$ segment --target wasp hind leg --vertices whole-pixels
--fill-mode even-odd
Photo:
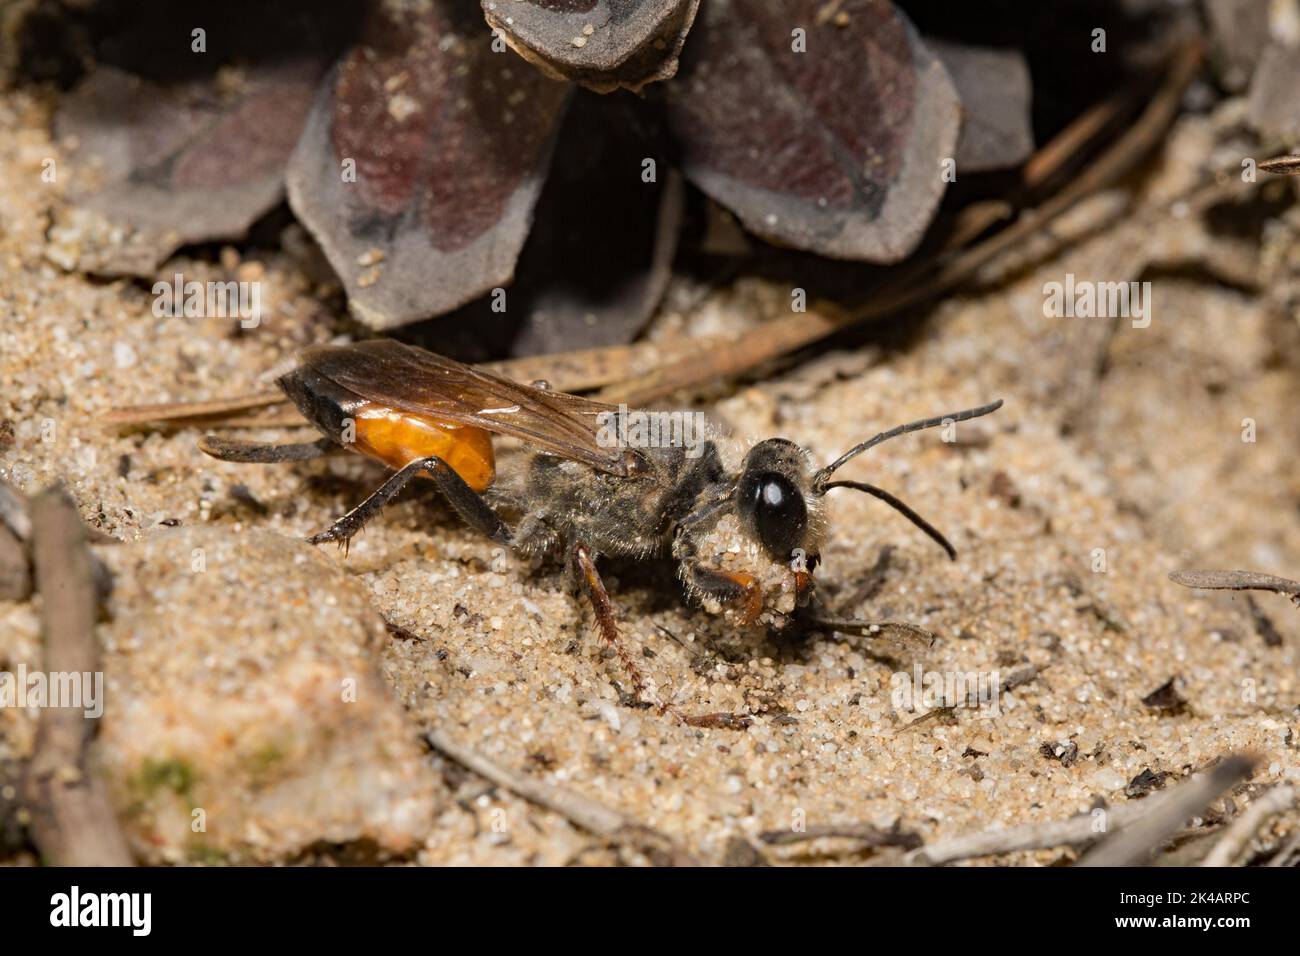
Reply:
[[[586,544],[580,542],[572,545],[571,556],[578,580],[591,603],[600,635],[616,654],[631,679],[637,699],[658,707],[662,712],[668,708],[654,700],[648,700],[646,693],[648,686],[643,674],[621,639],[610,598],[598,571],[591,551]]]
[[[310,460],[324,456],[339,447],[334,441],[324,438],[311,442],[291,444],[275,444],[241,441],[208,434],[199,440],[198,446],[200,450],[212,457],[225,461],[243,463],[280,463]]]
[[[648,694],[648,684],[620,636],[610,599],[598,572],[590,549],[583,542],[572,546],[571,554],[574,570],[592,605],[598,629],[606,642],[615,652],[631,679],[637,699],[656,708],[660,714],[670,714],[683,724],[699,728],[744,729],[752,723],[748,716],[723,713],[692,715],[682,714],[673,704],[660,701],[656,695]]]
[[[335,541],[345,548],[352,537],[409,483],[412,478],[423,473],[432,479],[448,502],[466,523],[494,540],[506,544],[511,543],[512,533],[482,497],[475,491],[440,457],[432,456],[410,462],[392,475],[371,495],[324,531],[307,539],[313,544]]]

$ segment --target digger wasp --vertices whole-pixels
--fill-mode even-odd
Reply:
[[[279,387],[324,437],[314,442],[280,445],[239,442],[208,435],[199,445],[205,453],[226,461],[271,463],[311,459],[343,447],[384,463],[394,472],[374,493],[309,541],[346,543],[415,477],[431,479],[460,518],[484,535],[523,554],[562,554],[570,581],[587,593],[601,636],[616,653],[643,701],[648,683],[619,635],[613,606],[596,566],[601,555],[640,559],[670,556],[688,595],[707,610],[740,627],[762,626],[777,631],[828,630],[872,636],[893,632],[929,638],[928,632],[909,624],[835,619],[820,615],[814,600],[814,576],[826,530],[823,500],[832,489],[845,488],[869,493],[904,515],[955,559],[955,549],[940,532],[892,494],[865,482],[831,479],[838,469],[858,455],[896,436],[990,414],[1001,402],[893,427],[855,446],[827,466],[815,470],[807,451],[788,439],[770,438],[738,450],[713,437],[691,450],[678,445],[643,447],[608,440],[608,427],[617,407],[552,390],[544,381],[525,385],[390,339],[350,345],[309,347],[297,367],[277,380]],[[517,467],[498,477],[492,436],[519,438],[529,450]]]

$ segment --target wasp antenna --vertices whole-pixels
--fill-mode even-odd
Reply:
[[[883,442],[901,435],[943,425],[949,422],[964,421],[992,413],[1002,407],[1004,401],[998,400],[990,404],[967,410],[915,421],[883,432],[852,448],[831,464],[819,470],[813,477],[813,490],[819,493],[825,490],[830,476],[851,459]]]
[[[957,552],[943,534],[900,499],[879,487],[863,482],[841,480],[828,483],[823,486],[823,492],[839,487],[849,488],[869,494],[885,502],[903,515],[945,550],[951,560],[956,560]]]

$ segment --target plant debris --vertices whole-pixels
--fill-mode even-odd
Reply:
[[[1145,706],[1166,716],[1175,716],[1186,712],[1188,703],[1178,691],[1176,686],[1177,676],[1171,678],[1141,699]]]
[[[82,709],[67,705],[42,707],[33,752],[26,770],[22,791],[31,816],[31,836],[44,857],[57,866],[131,866],[132,859],[103,782],[91,764],[88,749],[99,722],[86,718]],[[31,507],[32,543],[36,582],[42,596],[45,647],[41,669],[50,674],[91,675],[101,673],[99,648],[94,630],[97,598],[92,559],[75,506],[63,490],[49,490],[34,498]]]
[[[962,126],[956,154],[957,169],[962,173],[977,173],[1017,166],[1031,155],[1035,146],[1031,124],[1032,83],[1026,59],[1018,50],[981,47],[926,37],[925,42],[946,68],[957,90],[962,106]]]
[[[1300,155],[1286,155],[1259,162],[1259,169],[1266,172],[1279,175],[1300,175]]]
[[[1074,766],[1079,756],[1079,749],[1076,741],[1060,742],[1061,743],[1049,742],[1043,743],[1040,748],[1040,752],[1044,757],[1059,761],[1062,767],[1067,768]]]
[[[695,18],[700,0],[567,0],[561,3],[537,0],[482,0],[483,11],[489,25],[520,55],[557,79],[573,80],[601,93],[623,88],[636,92],[649,83],[668,79],[676,73],[678,55]]]
[[[1180,570],[1169,574],[1170,580],[1185,587],[1205,589],[1262,590],[1287,595],[1300,606],[1300,582],[1264,573],[1234,570]]]
[[[1165,780],[1171,775],[1166,772],[1154,772],[1150,768],[1146,768],[1129,782],[1125,790],[1125,795],[1131,799],[1137,799],[1145,796],[1154,790],[1160,790],[1164,788]]]
[[[312,111],[288,170],[288,192],[292,207],[316,238],[345,285],[352,311],[371,328],[388,329],[453,309],[489,290],[509,284],[529,229],[569,93],[567,86],[491,49],[491,38],[465,4],[433,3],[402,10],[385,4],[374,7],[359,42],[342,58]],[[383,251],[382,259],[369,254],[375,247]]]
[[[801,831],[773,831],[760,834],[760,839],[770,846],[782,846],[824,838],[840,838],[852,840],[872,848],[895,847],[912,851],[922,845],[921,838],[916,833],[903,830],[896,825],[889,829],[883,829],[864,823],[812,825]]]
[[[134,230],[130,242],[80,243],[76,259],[59,263],[96,273],[150,276],[181,244],[244,236],[254,222],[284,198],[283,170],[294,148],[325,63],[305,61],[243,71],[228,93],[216,92],[206,80],[161,85],[107,66],[94,71],[63,103],[57,122],[58,134],[79,144],[73,156],[97,160],[93,187],[74,191],[76,206],[99,214],[112,223]],[[70,232],[77,227],[68,219],[55,228]]]
[[[707,194],[736,213],[746,228],[771,241],[839,258],[879,262],[897,262],[916,247],[946,186],[935,157],[955,156],[961,108],[950,79],[905,17],[886,0],[855,0],[840,5],[843,23],[817,23],[812,16],[815,0],[801,2],[809,46],[817,55],[792,52],[788,13],[752,0],[713,0],[705,6],[684,57],[680,76],[667,92],[669,125],[682,144],[684,173]],[[756,87],[768,91],[762,99],[752,94]]]
[[[1254,767],[1255,760],[1249,756],[1235,755],[1225,758],[1207,772],[1161,795],[1158,804],[1154,799],[1143,802],[1155,804],[1147,814],[1110,836],[1081,859],[1078,865],[1097,867],[1132,866],[1146,863],[1167,840],[1190,819],[1248,776]]]

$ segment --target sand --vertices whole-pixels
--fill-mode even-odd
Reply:
[[[1187,270],[1157,274],[1151,328],[1121,327],[1111,348],[1111,371],[1085,400],[1087,427],[1061,431],[1076,372],[1089,358],[1083,320],[1044,318],[1042,284],[1090,267],[1088,242],[936,308],[904,343],[886,337],[725,393],[711,410],[741,438],[787,436],[824,463],[873,432],[906,421],[1004,398],[997,415],[958,426],[955,443],[933,431],[887,443],[843,471],[892,490],[946,532],[961,553],[956,563],[881,502],[845,491],[830,499],[819,587],[832,606],[857,592],[886,548],[891,553],[873,595],[845,613],[915,623],[940,636],[925,658],[857,637],[817,637],[797,643],[737,631],[683,602],[670,568],[608,565],[605,575],[627,640],[660,694],[688,712],[728,711],[753,717],[748,730],[690,729],[628,700],[628,680],[553,567],[511,556],[462,527],[429,489],[404,495],[344,553],[300,544],[382,481],[382,469],[350,456],[279,467],[218,463],[196,451],[200,430],[118,431],[99,421],[110,406],[254,392],[303,345],[353,333],[291,257],[274,251],[166,263],[162,277],[257,276],[263,283],[263,324],[242,332],[233,321],[155,317],[147,284],[91,280],[66,270],[45,232],[76,170],[42,184],[41,160],[63,154],[49,138],[49,103],[22,92],[0,98],[0,474],[25,490],[65,482],[90,527],[121,542],[96,547],[123,580],[102,630],[107,674],[122,674],[123,700],[106,708],[99,755],[133,839],[186,847],[188,818],[131,813],[128,777],[147,761],[183,759],[228,825],[201,854],[159,857],[197,862],[342,859],[364,841],[369,858],[430,865],[610,862],[618,856],[604,841],[420,748],[420,733],[434,729],[508,768],[583,794],[667,835],[702,861],[722,862],[752,844],[771,862],[900,863],[904,851],[835,838],[767,848],[759,834],[853,821],[912,832],[925,842],[995,826],[1050,820],[1148,796],[1125,793],[1148,770],[1169,786],[1235,751],[1260,755],[1251,781],[1192,825],[1188,837],[1213,831],[1268,785],[1299,782],[1300,622],[1282,597],[1255,598],[1283,640],[1268,646],[1245,598],[1185,591],[1166,579],[1177,568],[1240,566],[1300,578],[1300,512],[1296,511],[1295,319],[1270,296]],[[223,714],[195,723],[183,746],[160,729],[180,701],[219,699],[219,669],[194,665],[209,634],[244,652],[251,674],[230,707],[274,665],[270,647],[290,642],[295,658],[372,671],[389,701],[372,704],[368,726],[294,706],[295,684],[270,678],[265,721],[308,742],[340,719],[374,771],[361,779],[317,773],[318,787],[353,787],[353,823],[273,773],[287,803],[238,800],[258,779],[221,738]],[[789,290],[753,280],[658,321],[652,335],[736,329],[789,306]],[[895,692],[915,665],[938,676],[974,673],[1002,682],[997,708],[909,706]],[[36,659],[36,605],[0,601],[0,668]],[[184,585],[189,566],[168,556],[179,534],[197,534],[231,563],[225,584]],[[32,714],[0,709],[0,767],[29,752]],[[1202,159],[1174,150],[1144,194],[1155,197]],[[1074,860],[1075,850],[1057,847],[973,862],[1048,865]],[[1300,823],[1295,810],[1264,829],[1252,853],[1274,850]],[[1142,701],[1172,677],[1186,707],[1170,713]],[[1254,443],[1242,442],[1243,418],[1257,422]],[[243,438],[302,436],[272,429]]]

